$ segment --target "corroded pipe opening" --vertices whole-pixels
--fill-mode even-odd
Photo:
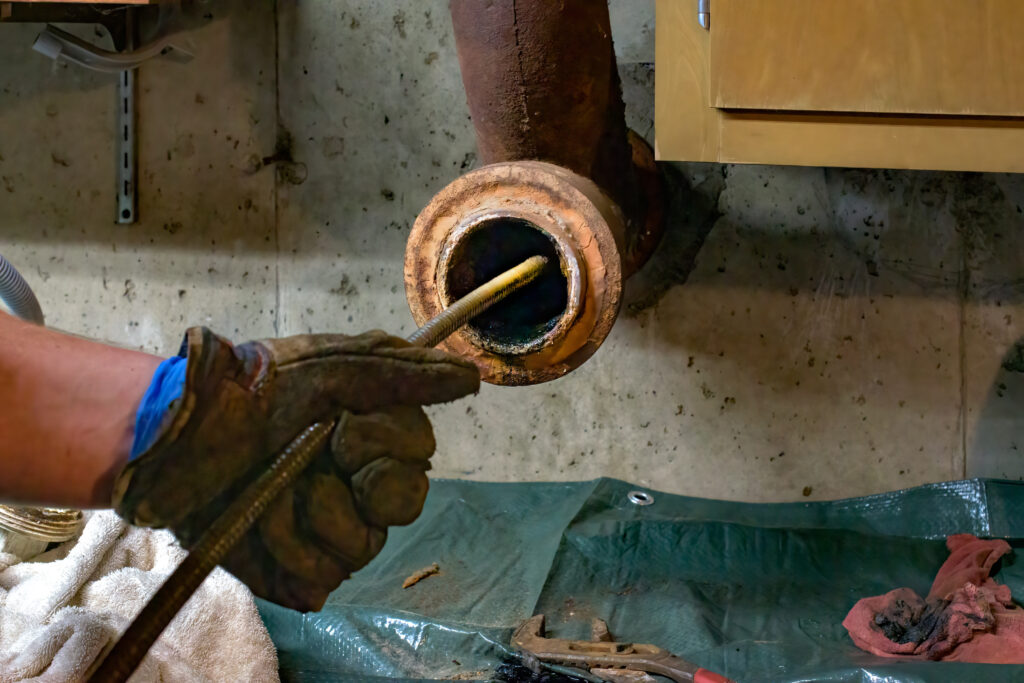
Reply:
[[[493,213],[473,218],[457,227],[445,242],[439,262],[437,282],[440,298],[446,307],[480,285],[530,256],[539,255],[548,258],[548,265],[536,280],[475,318],[467,326],[467,332],[482,347],[499,354],[520,355],[537,350],[562,335],[579,311],[581,287],[580,265],[570,246],[526,219],[505,213]]]
[[[459,178],[435,196],[418,217],[410,235],[406,252],[406,292],[416,324],[424,323],[481,282],[534,254],[548,256],[550,266],[540,278],[448,338],[441,347],[476,362],[485,381],[498,384],[533,384],[558,378],[583,363],[599,347],[613,325],[621,299],[623,223],[620,211],[592,181],[554,165],[529,161],[490,165]]]

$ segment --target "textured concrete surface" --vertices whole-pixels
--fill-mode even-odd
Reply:
[[[620,64],[645,63],[654,63],[655,0],[608,0],[610,18],[615,44],[615,51]]]
[[[623,315],[603,349],[580,370],[551,384],[525,388],[485,387],[479,397],[432,410],[439,439],[434,475],[506,480],[584,479],[605,475],[692,495],[753,500],[794,500],[851,496],[971,475],[1024,477],[1024,350],[1024,179],[1008,176],[675,164],[664,166],[673,188],[669,231],[653,261],[628,284]],[[311,331],[412,330],[401,277],[405,238],[417,212],[437,190],[477,163],[444,1],[280,3],[236,1],[198,5],[197,29],[188,34],[197,58],[190,64],[153,63],[142,68],[140,225],[113,225],[113,87],[109,78],[50,63],[27,50],[38,27],[0,25],[0,248],[31,279],[54,327],[170,354],[184,326],[204,323],[237,339]],[[630,126],[652,136],[651,2],[611,2]]]
[[[965,304],[963,333],[965,414],[967,429],[965,443],[968,475],[1018,479],[1024,477],[1024,175],[976,176],[967,177],[954,193],[955,211],[964,236],[966,265],[963,286]]]
[[[319,330],[361,330],[375,327],[406,335],[414,329],[404,296],[403,265],[405,240],[418,212],[442,186],[476,164],[475,142],[461,83],[445,1],[380,3],[341,2],[283,5],[279,21],[280,83],[280,128],[301,171],[279,173],[280,265],[283,334]]]
[[[261,169],[260,158],[273,152],[275,136],[274,17],[269,3],[223,2],[203,5],[191,38],[196,47],[196,59],[187,65],[155,60],[142,68],[139,81],[139,224],[114,225],[114,77],[54,63],[29,49],[41,25],[1,25],[0,33],[0,250],[24,272],[40,299],[48,325],[152,351],[174,353],[185,326],[199,323],[239,336],[273,334],[276,312],[276,236],[273,169]]]

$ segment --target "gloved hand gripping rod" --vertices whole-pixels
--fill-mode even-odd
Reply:
[[[91,675],[88,681],[107,683],[127,681],[161,633],[217,564],[259,518],[274,499],[297,478],[323,448],[336,424],[336,419],[312,424],[292,440],[270,463],[265,471],[242,492],[196,542],[182,562],[161,586]],[[547,264],[546,257],[534,256],[470,292],[414,332],[407,340],[411,345],[434,347],[473,318],[536,278]]]

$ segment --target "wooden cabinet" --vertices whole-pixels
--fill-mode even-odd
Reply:
[[[1024,0],[711,0],[710,31],[697,24],[697,0],[658,0],[656,38],[656,129],[658,158],[680,160],[969,170],[1024,171],[1024,38]]]

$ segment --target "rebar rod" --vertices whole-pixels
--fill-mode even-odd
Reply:
[[[428,347],[435,346],[472,319],[523,286],[535,279],[542,271],[548,260],[542,256],[533,256],[517,266],[505,272],[473,290],[458,300],[439,314],[428,321],[407,338],[408,342],[414,345]]]

